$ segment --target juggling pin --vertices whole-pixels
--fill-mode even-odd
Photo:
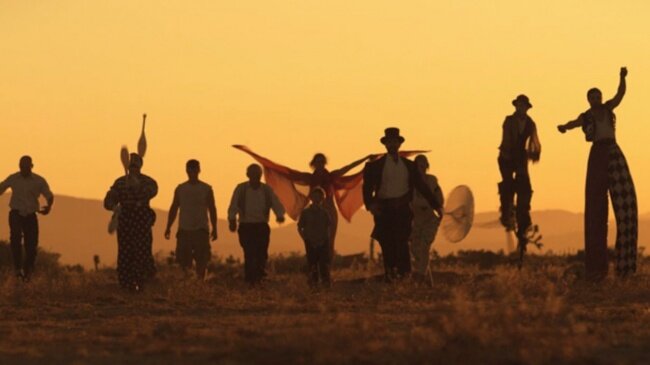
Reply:
[[[145,133],[145,128],[146,118],[147,114],[145,113],[143,116],[142,125],[142,129],[140,137],[138,143],[138,155],[143,158],[144,158],[146,151],[147,147],[147,143]]]
[[[121,147],[120,154],[121,162],[124,168],[125,174],[125,175],[128,174],[128,170],[130,159],[128,148],[124,145]]]

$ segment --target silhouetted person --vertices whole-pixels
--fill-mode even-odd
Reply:
[[[324,201],[326,194],[324,190],[319,187],[314,187],[310,194],[311,204],[302,211],[297,226],[300,235],[304,242],[308,264],[308,278],[310,286],[316,286],[320,283],[327,287],[331,285],[330,272],[330,257],[332,257],[331,249],[329,244],[330,238],[330,228],[332,223],[330,215],[324,206]]]
[[[119,282],[122,287],[129,290],[140,291],[146,279],[153,277],[156,271],[152,251],[152,227],[155,221],[155,212],[150,207],[150,200],[157,195],[158,187],[154,179],[141,173],[143,159],[137,154],[133,153],[129,155],[128,174],[117,179],[107,193],[104,202],[104,207],[108,210],[114,210],[119,206],[120,212],[118,220],[117,236],[118,242],[118,252],[117,269]]]
[[[238,231],[239,240],[244,252],[245,266],[245,281],[252,285],[258,284],[265,275],[265,269],[268,256],[268,250],[270,239],[270,228],[268,224],[271,209],[274,212],[278,223],[284,222],[285,210],[272,189],[267,185],[261,182],[262,170],[258,164],[251,164],[247,169],[247,175],[249,181],[239,184],[234,190],[228,211],[229,229],[233,232]],[[237,220],[239,218],[239,229]]]
[[[429,267],[430,258],[429,256],[431,246],[435,238],[442,218],[419,192],[415,191],[411,205],[413,213],[413,223],[410,242],[411,242],[411,252],[413,256],[414,276],[423,281]],[[425,155],[417,155],[414,160],[416,166],[420,174],[424,179],[428,187],[434,194],[439,207],[444,206],[444,199],[442,191],[435,176],[427,173],[429,166],[429,162]]]
[[[432,207],[442,216],[441,207],[434,194],[428,187],[413,161],[399,155],[399,149],[404,140],[397,128],[386,128],[384,137],[380,140],[387,150],[387,154],[375,161],[366,163],[364,170],[363,193],[364,203],[367,209],[373,214],[375,225],[371,236],[378,241],[382,249],[385,271],[385,276],[388,281],[409,275],[411,271],[410,255],[408,241],[411,234],[413,214],[410,205],[413,198],[413,192],[416,188]]]
[[[211,256],[210,238],[214,242],[217,238],[217,218],[214,194],[211,186],[198,178],[201,170],[199,161],[193,159],[186,162],[187,181],[177,186],[169,212],[165,234],[166,239],[170,239],[171,229],[180,208],[180,216],[177,234],[176,260],[184,270],[191,269],[194,260],[196,266],[196,271],[198,279],[204,279],[208,262]],[[209,215],[212,232],[209,231],[208,216]]]
[[[256,154],[244,146],[235,145],[235,147],[249,154],[264,166],[264,170],[267,177],[268,184],[276,191],[280,200],[292,219],[297,220],[308,199],[302,193],[296,189],[294,185],[308,186],[310,190],[320,186],[326,194],[323,206],[329,214],[331,219],[329,249],[332,256],[335,250],[335,240],[338,223],[338,216],[337,207],[343,217],[349,221],[354,213],[361,207],[361,197],[356,188],[362,183],[362,172],[347,175],[350,171],[373,156],[369,155],[336,170],[327,170],[327,157],[322,153],[316,153],[309,164],[313,172],[301,172],[276,163]],[[274,177],[268,178],[270,173]]]
[[[36,213],[46,215],[50,212],[54,199],[47,182],[43,177],[32,172],[33,164],[30,156],[22,156],[19,161],[19,167],[20,171],[9,176],[0,185],[0,196],[10,187],[12,191],[10,202],[9,224],[10,228],[10,242],[16,275],[24,281],[29,281],[34,268],[37,252],[39,231]],[[47,205],[40,209],[39,199],[41,195],[45,197]],[[23,260],[23,238],[25,255]]]
[[[616,117],[613,110],[621,103],[626,91],[627,68],[620,68],[620,81],[616,95],[610,100],[603,104],[601,91],[595,87],[589,90],[586,96],[591,107],[575,120],[558,126],[558,130],[562,133],[577,127],[582,127],[587,141],[593,142],[588,159],[585,199],[585,253],[587,278],[598,281],[606,277],[608,269],[607,255],[608,191],[611,198],[617,226],[616,251],[616,273],[623,277],[636,271],[638,228],[637,200],[634,185],[627,162],[616,141],[615,132]]]
[[[503,226],[509,231],[515,230],[518,238],[518,248],[521,253],[525,252],[527,241],[527,232],[532,223],[530,214],[532,194],[532,188],[528,171],[528,161],[539,162],[541,151],[541,146],[537,132],[536,124],[526,112],[533,106],[526,95],[519,95],[511,102],[515,107],[515,112],[505,118],[498,162],[502,180],[498,185],[501,205],[500,210],[500,220]],[[517,203],[513,206],[515,194]]]

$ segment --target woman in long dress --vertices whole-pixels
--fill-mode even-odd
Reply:
[[[437,215],[435,211],[418,191],[414,191],[413,199],[411,206],[413,213],[413,224],[411,234],[411,251],[413,258],[413,262],[414,276],[419,279],[423,279],[427,273],[429,268],[430,256],[430,250],[437,233],[442,217]],[[414,161],[420,173],[424,178],[425,182],[436,198],[440,206],[444,206],[444,197],[436,176],[427,173],[429,166],[429,162],[425,155],[419,155],[415,157]]]
[[[117,229],[118,251],[117,269],[119,285],[128,290],[140,291],[145,280],[155,275],[156,270],[152,253],[152,229],[155,219],[155,212],[150,208],[149,201],[157,195],[158,188],[155,179],[140,173],[143,162],[142,158],[136,153],[129,155],[128,174],[117,179],[108,191],[104,200],[104,208],[113,211],[119,208],[119,213]]]

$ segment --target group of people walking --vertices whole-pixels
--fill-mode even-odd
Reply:
[[[329,286],[331,282],[330,269],[333,257],[339,212],[348,222],[357,210],[363,206],[375,217],[371,237],[381,245],[385,280],[392,281],[408,277],[423,278],[428,269],[430,248],[444,214],[444,198],[436,177],[428,174],[429,164],[426,156],[415,151],[400,151],[405,140],[397,127],[386,128],[380,140],[387,153],[366,156],[336,170],[328,171],[326,155],[316,153],[311,162],[312,172],[301,172],[276,163],[242,146],[234,146],[253,157],[260,164],[252,164],[245,170],[248,180],[236,186],[228,210],[229,230],[237,233],[244,252],[245,281],[254,286],[264,279],[271,231],[268,223],[272,210],[278,223],[284,222],[286,214],[298,222],[297,229],[305,244],[310,284]],[[624,156],[615,139],[615,110],[625,94],[627,69],[621,68],[619,89],[614,98],[603,103],[601,90],[592,89],[586,94],[591,107],[575,120],[557,127],[560,133],[581,126],[588,141],[593,142],[588,164],[585,203],[585,243],[587,276],[593,280],[601,280],[607,275],[607,193],[611,196],[617,221],[616,271],[619,276],[626,276],[636,271],[637,221],[637,205],[633,182]],[[152,230],[156,217],[149,203],[158,193],[157,181],[142,173],[143,157],[133,152],[128,158],[128,172],[114,181],[104,200],[104,208],[114,212],[117,225],[118,257],[118,281],[123,288],[138,291],[156,272],[152,252],[153,235]],[[532,106],[527,96],[519,95],[512,101],[516,112],[505,118],[498,162],[502,180],[497,186],[500,197],[500,222],[505,228],[516,232],[521,250],[525,250],[532,223],[530,214],[532,191],[527,163],[540,161],[541,145],[535,123],[527,113]],[[217,240],[217,214],[212,187],[198,178],[201,170],[199,161],[193,159],[186,162],[187,181],[176,187],[168,216],[164,237],[170,240],[172,227],[178,215],[176,259],[181,267],[189,272],[194,265],[197,277],[204,279],[211,254],[210,241]],[[28,281],[33,271],[38,242],[38,222],[35,213],[48,214],[55,199],[45,179],[32,172],[32,159],[24,155],[20,160],[20,171],[0,183],[0,194],[11,188],[10,214],[11,246],[17,276]],[[354,168],[365,163],[365,167],[359,173],[347,174]],[[40,209],[38,199],[42,194],[48,204]],[[310,189],[305,195],[297,188],[302,185]],[[408,158],[416,153],[414,161]]]

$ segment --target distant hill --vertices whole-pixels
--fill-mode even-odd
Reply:
[[[79,263],[87,267],[91,267],[93,255],[98,254],[105,265],[115,265],[117,250],[116,236],[107,234],[107,225],[111,213],[104,210],[101,201],[63,196],[57,196],[54,208],[49,216],[39,216],[41,247],[61,254],[61,262],[68,264]],[[583,247],[583,219],[581,214],[559,210],[533,211],[533,221],[539,225],[544,236],[544,250],[551,250],[556,253],[573,252]],[[447,242],[440,233],[433,247],[440,253],[445,254],[458,250],[476,250],[480,249],[497,251],[506,249],[505,236],[503,230],[496,225],[497,213],[476,213],[474,227],[466,239],[459,243],[454,244]],[[372,217],[365,211],[360,211],[354,217],[352,223],[347,223],[344,219],[340,219],[337,240],[337,252],[344,254],[356,253],[369,250],[369,234],[372,228]],[[302,242],[299,237],[294,223],[287,223],[272,230],[270,253],[279,253],[304,250]],[[226,221],[220,219],[218,223],[219,239],[212,244],[213,253],[220,256],[230,256],[241,257],[242,253],[236,234],[228,231]],[[175,239],[165,240],[163,234],[167,216],[167,211],[156,210],[157,220],[154,229],[154,252],[160,252],[165,255],[175,248]],[[640,221],[640,246],[644,246],[650,225],[650,215],[645,214]],[[7,217],[9,195],[2,195],[0,199],[0,217]],[[0,226],[0,239],[8,239],[9,233],[6,218],[0,218],[3,222]],[[614,232],[611,228],[609,242],[613,245]],[[491,225],[497,228],[480,228]]]

